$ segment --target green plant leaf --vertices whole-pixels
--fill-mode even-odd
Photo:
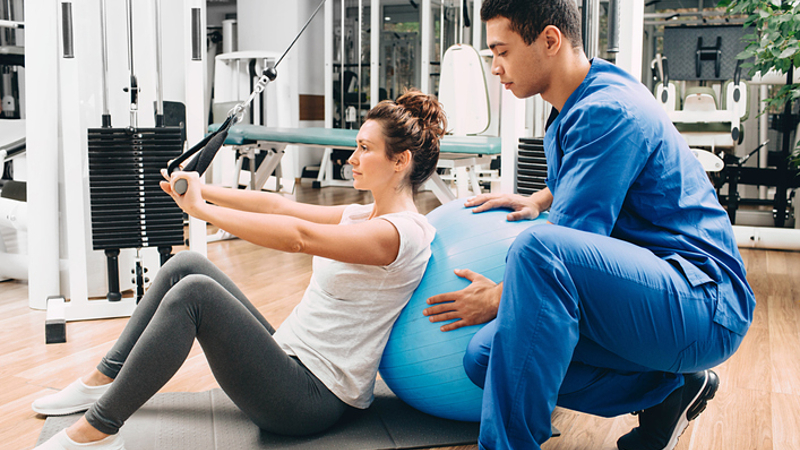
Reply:
[[[755,56],[755,52],[754,52],[750,50],[745,50],[736,55],[736,59],[743,60],[748,59]]]
[[[718,6],[727,8],[726,13],[730,15],[746,15],[743,26],[746,29],[752,27],[741,39],[746,48],[735,57],[740,60],[749,60],[740,67],[748,70],[751,76],[758,72],[765,74],[772,70],[786,74],[794,67],[800,70],[800,11],[800,1],[793,0],[718,0]],[[759,114],[781,108],[788,102],[800,101],[800,84],[791,84],[772,89],[770,96],[764,100],[765,107]],[[800,166],[800,143],[794,150],[791,156],[792,166]]]

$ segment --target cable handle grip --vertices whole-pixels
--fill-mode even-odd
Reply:
[[[236,123],[234,116],[229,116],[222,124],[218,130],[206,137],[168,164],[167,171],[170,175],[177,170],[190,171],[194,171],[203,174],[224,142],[227,137],[229,129]],[[176,181],[174,186],[175,192],[181,195],[185,194],[188,187],[188,182],[184,179]],[[188,160],[197,153],[197,156],[182,167],[181,164]]]
[[[228,134],[228,130],[226,129],[221,132],[215,133],[206,146],[203,151],[198,154],[190,163],[191,167],[185,170],[196,172],[201,175],[205,172],[212,162],[216,154],[223,144]],[[184,195],[188,188],[188,182],[184,179],[180,179],[175,182],[175,191],[180,195]]]
[[[174,184],[174,191],[180,195],[184,195],[188,189],[188,184],[187,180],[182,178],[182,179],[177,180]]]

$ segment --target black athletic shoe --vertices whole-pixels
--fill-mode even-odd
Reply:
[[[709,400],[713,399],[719,386],[719,379],[715,372],[708,370],[684,375],[685,379],[684,386],[674,391],[660,404],[643,411],[638,412],[639,426],[617,440],[617,446],[619,450],[673,450],[677,444],[678,439],[688,426],[690,422],[699,416],[705,409]]]

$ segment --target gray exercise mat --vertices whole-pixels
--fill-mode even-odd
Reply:
[[[476,444],[480,424],[440,419],[415,410],[393,395],[382,381],[378,380],[375,391],[375,401],[369,409],[346,414],[338,423],[324,433],[303,437],[278,436],[261,431],[218,389],[197,393],[169,393],[157,394],[128,420],[120,432],[124,438],[127,450],[144,450],[267,449],[402,449]],[[62,429],[77,421],[81,413],[68,416],[47,418],[39,439],[39,445]]]

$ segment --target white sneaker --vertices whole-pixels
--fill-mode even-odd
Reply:
[[[87,410],[106,392],[111,385],[111,383],[101,386],[87,386],[79,379],[59,392],[35,400],[32,404],[32,409],[37,413],[44,415],[51,416],[66,415]]]
[[[79,443],[75,442],[66,435],[66,430],[62,430],[40,446],[36,446],[34,450],[98,450],[125,450],[124,441],[120,434],[112,435],[101,440],[90,443]]]

